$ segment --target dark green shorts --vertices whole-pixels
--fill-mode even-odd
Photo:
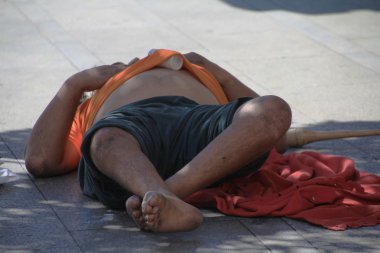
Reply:
[[[184,97],[172,96],[164,96],[162,97],[155,97],[128,104],[113,111],[97,122],[89,129],[84,138],[81,147],[83,155],[78,168],[80,185],[85,194],[99,200],[107,206],[118,209],[123,209],[127,198],[133,194],[124,189],[117,183],[100,172],[92,161],[90,153],[91,138],[98,129],[106,127],[117,127],[126,131],[136,138],[140,145],[142,152],[147,156],[164,180],[174,174],[190,161],[216,137],[231,124],[235,111],[241,105],[252,98],[242,98],[224,105],[200,105],[193,101]],[[242,175],[255,170],[265,161],[266,155],[232,176]],[[129,176],[127,170],[125,176]]]

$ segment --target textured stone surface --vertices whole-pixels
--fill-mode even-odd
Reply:
[[[183,233],[157,234],[141,232],[136,229],[131,219],[122,211],[113,211],[82,194],[74,172],[65,176],[45,179],[35,179],[26,172],[23,158],[24,146],[35,121],[62,84],[72,73],[92,66],[120,61],[127,62],[135,56],[144,57],[151,48],[168,48],[184,52],[193,51],[199,52],[227,69],[260,94],[276,94],[286,99],[293,108],[293,126],[302,126],[316,130],[380,129],[380,28],[380,5],[377,1],[363,0],[323,0],[319,1],[291,0],[285,2],[278,0],[212,0],[208,1],[144,0],[140,1],[102,0],[83,1],[33,0],[0,0],[0,168],[10,169],[21,178],[17,181],[0,185],[0,252],[269,252],[378,252],[379,226],[333,232],[299,221],[280,218],[241,218],[225,216],[211,210],[202,210],[205,220],[204,224],[195,231]],[[309,150],[351,157],[360,169],[376,173],[380,170],[380,136],[311,143],[296,152]]]
[[[237,221],[224,221],[220,222],[209,223],[191,232],[160,234],[156,234],[137,231],[134,227],[124,228],[117,226],[110,226],[105,229],[100,230],[76,231],[73,234],[81,247],[93,252],[102,252],[106,251],[119,252],[124,252],[128,251],[135,252],[270,252],[261,242]]]

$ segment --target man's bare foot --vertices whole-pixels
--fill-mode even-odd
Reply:
[[[126,202],[126,208],[127,212],[129,215],[134,221],[139,228],[143,228],[145,223],[141,210],[141,206],[142,202],[141,198],[135,195],[134,195],[130,197],[129,197]]]
[[[157,192],[150,191],[145,194],[141,207],[143,217],[145,221],[143,228],[145,230],[159,232],[188,231],[196,228],[203,222],[203,217],[198,209],[186,203],[177,197]]]

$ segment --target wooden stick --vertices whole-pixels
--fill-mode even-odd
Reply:
[[[346,138],[359,137],[371,136],[376,135],[380,135],[380,130],[367,130],[345,131],[318,131],[308,130],[301,128],[293,128],[288,131],[286,136],[287,140],[288,147],[301,147],[306,144],[318,141]]]

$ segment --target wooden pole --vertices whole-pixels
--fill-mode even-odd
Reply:
[[[360,137],[371,136],[376,135],[380,135],[380,130],[365,130],[343,131],[319,131],[307,130],[303,128],[291,128],[287,133],[286,138],[287,136],[287,141],[288,147],[301,147],[306,144],[318,141],[347,138]]]

